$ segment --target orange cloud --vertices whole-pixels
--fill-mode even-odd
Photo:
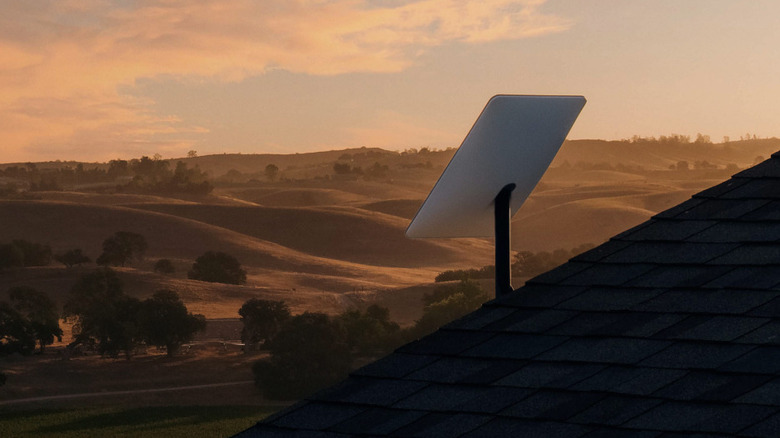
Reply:
[[[538,10],[544,0],[419,0],[380,3],[369,0],[255,0],[231,1],[140,0],[131,2],[88,0],[51,0],[38,2],[3,2],[0,6],[0,122],[6,147],[6,160],[25,149],[39,153],[78,141],[100,144],[93,136],[110,134],[109,138],[135,144],[171,144],[164,138],[180,136],[173,142],[185,151],[204,128],[151,114],[148,102],[129,97],[118,90],[142,78],[165,76],[234,82],[273,69],[320,75],[354,72],[397,72],[409,67],[423,51],[451,42],[476,43],[527,37],[565,30],[571,23],[560,18],[543,14]],[[118,154],[113,149],[99,158]]]

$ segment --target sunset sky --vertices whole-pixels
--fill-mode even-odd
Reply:
[[[780,136],[780,25],[780,2],[773,0],[482,0],[241,0],[225,1],[129,0],[76,0],[6,1],[0,2],[0,162],[67,160],[101,161],[159,153],[166,158],[180,157],[194,149],[201,155],[226,152],[286,153],[365,146],[393,149],[457,146],[490,96],[500,94],[583,94],[589,101],[569,137],[617,139],[635,136],[708,133],[715,141],[748,133],[761,137]]]

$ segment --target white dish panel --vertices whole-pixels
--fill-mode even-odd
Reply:
[[[407,229],[406,234],[410,237],[492,237],[494,233],[493,201],[498,192],[507,184],[514,183],[518,186],[512,192],[510,206],[512,216],[516,213],[538,182],[560,148],[586,101],[583,96],[554,96],[498,95],[491,98]]]

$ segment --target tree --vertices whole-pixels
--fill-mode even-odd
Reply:
[[[269,181],[274,181],[276,178],[278,174],[279,168],[274,164],[268,164],[265,168],[264,172],[266,177]]]
[[[347,343],[352,353],[358,356],[378,356],[387,353],[401,343],[400,326],[389,319],[389,312],[387,308],[376,305],[371,305],[363,312],[356,309],[348,310],[337,317],[337,322],[343,326]]]
[[[54,259],[69,268],[73,267],[75,265],[80,265],[84,263],[88,263],[92,260],[84,254],[83,254],[81,248],[72,249],[60,254],[55,255]]]
[[[53,344],[55,336],[61,342],[63,332],[59,325],[59,317],[55,303],[50,299],[48,295],[30,287],[24,286],[12,287],[8,292],[11,306],[21,315],[26,318],[40,347],[40,351],[43,352],[46,345]]]
[[[130,174],[130,170],[128,161],[119,159],[109,161],[109,167],[107,171],[107,175],[109,179],[113,180],[119,177],[126,176]]]
[[[29,354],[33,352],[35,348],[35,336],[30,323],[17,311],[8,303],[4,301],[0,303],[0,357],[16,353],[25,354]],[[4,373],[0,372],[0,386],[5,384],[7,377]]]
[[[191,342],[196,332],[206,328],[205,316],[190,313],[175,291],[167,290],[157,290],[151,298],[144,300],[141,304],[138,315],[138,321],[141,337],[147,344],[166,348],[167,355],[174,355],[184,343]]]
[[[103,252],[96,261],[98,265],[109,266],[124,266],[134,260],[142,260],[143,255],[147,248],[147,243],[145,239],[142,235],[136,233],[125,231],[119,231],[105,240],[102,245]]]
[[[261,343],[267,343],[279,330],[283,323],[287,321],[291,316],[290,310],[286,303],[282,301],[276,301],[256,299],[250,299],[243,304],[239,311],[243,325],[241,335],[241,339],[247,346]]]
[[[73,332],[76,339],[72,345],[92,341],[97,343],[99,353],[115,357],[123,351],[129,360],[139,337],[137,322],[137,316],[141,301],[123,294],[122,284],[115,272],[108,268],[101,268],[92,273],[83,275],[71,289],[62,311],[67,318],[75,318]]]
[[[10,244],[0,244],[0,269],[19,267],[24,266],[24,254],[21,249],[14,245],[9,243]]]
[[[308,312],[291,318],[268,344],[271,354],[270,359],[256,362],[253,366],[256,384],[266,397],[274,399],[298,399],[346,377],[352,363],[352,358],[341,327],[325,314]]]
[[[0,356],[8,355],[14,353],[29,354],[33,352],[35,348],[36,340],[35,333],[29,321],[9,303],[4,301],[0,301]]]
[[[208,251],[196,259],[196,260],[188,274],[188,278],[202,281],[223,283],[230,284],[242,284],[246,282],[246,272],[242,269],[240,264],[236,258],[224,252],[212,251]]]
[[[12,267],[45,266],[51,262],[52,256],[52,252],[50,246],[31,242],[21,239],[14,239],[11,243],[5,244],[0,244],[0,269]]]
[[[20,250],[23,255],[23,266],[27,267],[30,266],[45,266],[50,264],[52,257],[52,251],[50,246],[42,244],[30,242],[22,239],[16,239],[12,241],[12,245],[16,246]]]
[[[195,158],[199,155],[198,154],[196,150],[189,150],[187,153],[187,157],[190,158]]]
[[[175,272],[175,268],[171,260],[167,259],[159,259],[154,266],[154,272],[166,275],[172,274]]]

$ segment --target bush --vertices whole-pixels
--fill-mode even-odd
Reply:
[[[434,281],[437,282],[453,281],[457,280],[460,281],[468,279],[486,279],[495,277],[495,265],[488,265],[478,269],[474,268],[465,270],[450,270],[442,272],[436,276]]]
[[[91,261],[90,258],[83,254],[81,248],[77,249],[72,249],[60,254],[55,255],[54,258],[57,262],[63,263],[66,267],[70,268],[75,265],[80,265],[84,263],[88,263]]]
[[[142,235],[136,233],[125,231],[118,231],[112,236],[104,240],[102,245],[103,253],[97,258],[96,263],[103,266],[124,266],[135,259],[140,261],[143,257],[143,255],[147,248],[147,243],[145,239]]]
[[[341,326],[325,314],[308,312],[291,318],[268,344],[271,354],[271,359],[257,362],[252,366],[256,384],[267,398],[281,400],[299,399],[346,377],[352,364],[352,357]]]
[[[175,273],[175,268],[171,260],[167,259],[159,259],[154,266],[154,272],[161,274],[168,275]]]
[[[35,243],[20,239],[14,239],[11,243],[5,244],[0,244],[0,269],[12,267],[46,266],[50,264],[52,257],[52,251],[49,245]]]
[[[138,324],[141,338],[149,345],[164,347],[169,356],[175,354],[182,345],[192,340],[196,332],[203,330],[206,326],[205,316],[201,315],[194,315],[188,311],[176,292],[169,290],[158,290],[152,297],[142,302],[138,313]]]
[[[250,299],[243,304],[239,311],[243,325],[241,336],[241,340],[245,343],[247,347],[261,343],[265,343],[278,333],[281,327],[291,316],[289,307],[282,301],[275,301],[255,299]]]
[[[242,284],[246,282],[246,272],[242,269],[240,264],[236,258],[223,252],[208,251],[201,256],[197,258],[191,269],[188,273],[188,278],[201,281],[231,284]]]
[[[346,340],[351,352],[356,356],[369,357],[381,356],[391,351],[402,343],[400,325],[389,320],[389,309],[376,305],[371,305],[363,312],[355,309],[346,311],[337,317],[336,321],[343,327]]]

